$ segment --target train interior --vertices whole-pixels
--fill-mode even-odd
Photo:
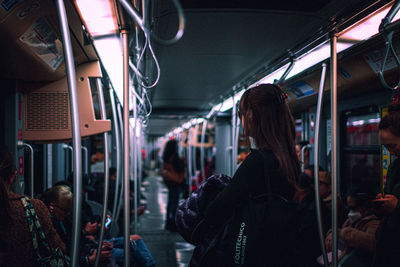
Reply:
[[[249,151],[237,113],[237,103],[244,91],[262,83],[278,83],[288,95],[288,101],[296,123],[296,143],[307,142],[309,146],[309,163],[313,165],[317,118],[317,97],[323,97],[319,126],[319,166],[328,172],[332,171],[332,135],[338,136],[336,148],[338,195],[343,201],[354,183],[367,183],[380,190],[384,185],[389,163],[394,159],[379,142],[378,125],[390,102],[394,91],[387,88],[398,82],[400,63],[391,56],[385,56],[387,42],[378,27],[395,1],[316,0],[248,1],[133,0],[129,1],[97,0],[28,0],[24,1],[0,1],[0,85],[0,142],[12,153],[18,174],[12,190],[33,197],[37,197],[58,182],[65,181],[78,167],[75,163],[76,152],[81,155],[81,173],[91,176],[86,182],[97,189],[84,196],[98,215],[102,216],[106,167],[116,168],[116,190],[107,212],[113,219],[110,235],[123,235],[122,192],[129,193],[122,183],[127,171],[131,190],[134,194],[131,208],[133,212],[128,220],[130,232],[142,236],[158,266],[188,266],[194,247],[173,231],[166,230],[165,218],[169,192],[161,176],[163,148],[168,140],[178,140],[180,156],[185,159],[185,180],[180,201],[188,197],[210,173],[222,173],[232,176]],[[67,74],[66,53],[59,13],[59,4],[65,7],[76,77],[76,104],[71,102],[71,82]],[[332,36],[336,38],[337,69],[337,125],[332,127],[331,91],[332,83]],[[81,149],[76,151],[74,133],[78,124]],[[399,36],[397,32],[393,36],[393,47],[398,50]],[[385,86],[378,75],[383,69]],[[71,111],[74,104],[79,110],[74,116]],[[390,19],[397,21],[400,13]]]

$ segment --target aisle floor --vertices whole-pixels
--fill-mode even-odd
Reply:
[[[146,178],[143,184],[142,194],[146,197],[146,212],[139,218],[138,229],[138,234],[143,237],[156,262],[156,267],[181,267],[188,266],[194,247],[190,244],[184,241],[182,237],[179,234],[164,230],[165,224],[165,218],[168,195],[168,189],[163,183],[161,177],[154,175],[154,172],[150,172],[150,176]]]

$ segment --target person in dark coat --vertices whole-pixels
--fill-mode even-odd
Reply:
[[[230,183],[208,206],[205,212],[205,222],[214,229],[221,229],[233,215],[238,206],[249,199],[250,194],[254,196],[267,194],[271,191],[275,195],[287,200],[292,200],[297,190],[297,184],[300,174],[300,166],[295,147],[295,124],[286,100],[286,95],[277,85],[269,84],[263,84],[246,91],[241,98],[239,105],[239,116],[242,122],[244,133],[249,139],[251,146],[251,152],[236,171]],[[278,266],[294,266],[293,258],[289,255],[297,249],[287,245],[283,238],[277,238],[282,232],[269,231],[271,235],[261,247],[253,248],[256,250],[246,252],[245,266]],[[234,257],[224,259],[223,266],[234,266]],[[270,184],[266,183],[266,171],[268,171]]]
[[[165,226],[166,230],[176,231],[175,220],[175,216],[178,205],[181,188],[181,184],[178,184],[171,181],[167,181],[166,184],[168,188],[169,193],[168,194],[168,202],[167,207],[166,222]],[[178,151],[178,145],[176,140],[170,140],[166,143],[163,154],[163,158],[164,164],[169,162],[177,173],[183,173],[185,168],[183,160],[179,158]]]
[[[393,162],[390,165],[386,180],[386,185],[384,191],[385,194],[378,194],[377,198],[375,201],[377,211],[380,215],[384,214],[384,218],[380,226],[377,231],[376,238],[376,252],[374,266],[379,267],[383,267],[399,266],[400,244],[400,205],[399,201],[400,195],[400,102],[398,98],[389,108],[389,112],[381,120],[379,126],[379,135],[381,142],[392,155],[397,156],[397,159]]]
[[[0,238],[2,245],[1,251],[2,261],[0,265],[5,262],[8,267],[32,266],[36,266],[37,256],[33,246],[32,235],[28,227],[27,216],[21,200],[23,196],[10,191],[9,187],[13,182],[16,177],[17,172],[13,164],[12,156],[5,148],[0,146],[0,234]],[[60,248],[65,253],[66,249],[64,244],[58,235],[52,224],[48,210],[41,200],[31,199],[31,202],[35,210],[47,240],[52,249]]]
[[[204,213],[208,205],[216,196],[220,192],[230,183],[230,177],[221,174],[211,176],[201,184],[197,190],[193,192],[191,196],[183,203],[178,207],[175,218],[176,222],[177,230],[186,241],[196,246],[191,259],[189,266],[194,267],[207,265],[207,260],[212,259],[215,263],[223,260],[219,256],[222,252],[222,246],[220,242],[222,239],[222,233],[215,233],[204,221]]]

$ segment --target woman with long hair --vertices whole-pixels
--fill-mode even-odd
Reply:
[[[37,266],[37,262],[38,258],[33,245],[32,234],[28,228],[27,215],[21,200],[24,196],[16,194],[8,189],[16,178],[17,172],[13,164],[12,156],[4,147],[0,146],[0,239],[3,247],[0,248],[2,255],[0,265],[5,262],[7,266]],[[53,248],[61,248],[65,253],[65,246],[53,227],[48,210],[41,200],[30,199],[50,247]]]
[[[295,147],[295,124],[286,99],[286,95],[277,85],[269,84],[262,84],[245,92],[239,103],[239,114],[245,134],[249,139],[251,151],[235,173],[230,183],[208,206],[205,213],[205,222],[214,229],[218,229],[227,224],[228,220],[232,217],[239,206],[252,196],[274,195],[291,202],[297,190],[297,183],[300,173],[300,166]],[[291,266],[283,263],[288,257],[289,253],[281,254],[277,253],[291,252],[292,247],[285,247],[278,235],[285,234],[277,230],[276,237],[270,236],[269,239],[273,240],[274,244],[269,240],[264,240],[266,246],[273,249],[269,251],[263,247],[256,248],[257,252],[246,258],[246,264],[241,266]],[[226,255],[222,255],[223,262],[222,266],[234,266],[233,257],[227,259]],[[281,216],[278,214],[268,214],[272,216]],[[241,235],[238,239],[242,242],[243,238]],[[284,251],[277,251],[278,247]]]
[[[165,226],[166,230],[176,231],[175,220],[175,216],[178,205],[181,188],[181,184],[168,180],[164,178],[164,180],[168,188],[169,193],[168,196],[167,212],[166,217],[166,222]],[[184,172],[184,164],[183,160],[179,158],[178,151],[178,145],[176,140],[170,140],[166,143],[163,154],[164,169],[165,171],[167,165],[173,168],[174,173],[178,173],[183,174]]]

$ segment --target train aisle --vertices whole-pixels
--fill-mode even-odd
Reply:
[[[158,267],[181,267],[188,266],[194,247],[190,244],[184,241],[182,237],[179,234],[164,230],[164,226],[168,194],[168,190],[162,181],[161,177],[156,175],[155,171],[149,171],[149,177],[143,182],[142,193],[146,197],[147,205],[145,213],[139,218],[138,234],[142,236],[145,241],[155,260]]]

